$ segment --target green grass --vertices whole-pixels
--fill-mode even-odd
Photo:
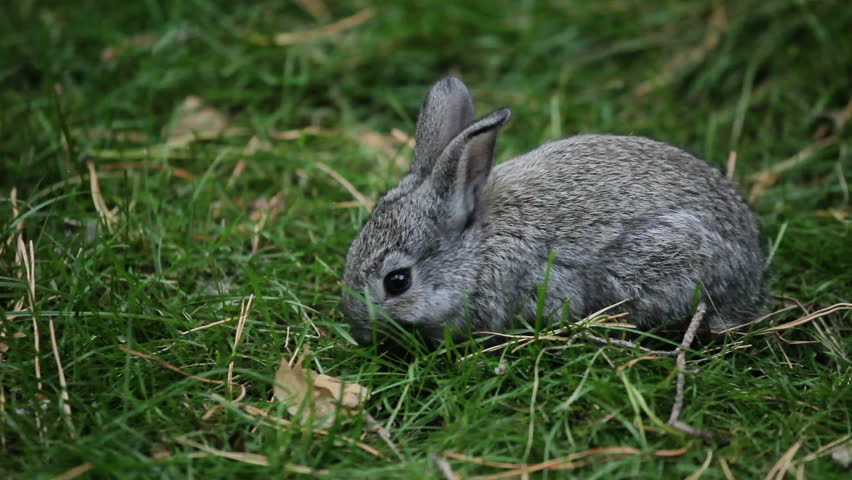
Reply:
[[[811,478],[844,478],[848,473],[828,455],[807,457],[850,433],[850,311],[839,311],[782,334],[707,339],[691,353],[683,420],[714,433],[715,442],[703,442],[660,428],[653,417],[666,421],[674,392],[674,359],[648,360],[617,370],[642,353],[619,348],[540,341],[518,351],[486,354],[460,362],[458,352],[413,353],[403,360],[352,345],[338,303],[344,254],[368,213],[357,207],[339,208],[353,197],[319,165],[328,165],[371,199],[394,184],[405,168],[392,157],[410,153],[387,135],[395,128],[411,134],[421,98],[430,83],[449,72],[462,76],[478,100],[478,112],[507,105],[515,112],[497,150],[500,161],[552,139],[583,131],[644,134],[687,148],[723,168],[731,150],[737,151],[736,180],[748,192],[754,174],[833,134],[837,139],[780,175],[753,204],[763,221],[774,293],[798,299],[813,310],[851,299],[852,239],[849,216],[852,128],[833,129],[826,114],[845,108],[852,94],[852,10],[842,1],[546,2],[351,2],[318,21],[295,3],[277,2],[9,2],[0,18],[0,340],[7,351],[0,353],[0,477],[47,479],[80,465],[90,466],[89,478],[230,478],[282,476],[285,463],[326,470],[330,478],[442,478],[430,455],[454,452],[491,461],[536,463],[596,448],[619,446],[637,448],[640,454],[605,457],[569,473],[584,478],[678,478],[693,474],[713,452],[702,478],[763,478],[789,448],[802,441],[791,462]],[[187,377],[120,349],[144,352],[199,377],[223,381],[233,360],[236,380],[248,387],[243,402],[287,418],[285,407],[270,400],[275,366],[306,344],[311,368],[362,384],[374,392],[366,410],[386,427],[403,455],[399,461],[361,417],[337,423],[325,437],[297,427],[274,429],[234,406],[226,388]],[[243,131],[162,149],[185,97],[197,95]],[[289,46],[259,46],[256,36],[315,28],[374,7],[372,19],[343,33]],[[118,209],[112,232],[99,217],[92,199],[86,161],[96,166],[107,207]],[[34,247],[36,294],[30,307],[23,265],[16,259],[18,231]],[[182,437],[223,451],[264,455],[267,467],[211,455],[177,442]],[[62,414],[60,381],[47,325],[52,319],[68,386],[70,418]],[[465,478],[503,470],[450,458],[451,467]],[[241,342],[233,346],[240,302],[256,295]],[[264,202],[277,195],[283,204],[259,226],[256,253],[251,242]],[[283,141],[273,133],[318,126],[324,133]],[[391,460],[383,460],[342,440],[361,437]],[[252,136],[267,142],[267,149],[241,154]],[[644,96],[633,94],[640,84],[655,78],[664,80]],[[685,448],[685,454],[655,459],[654,450]],[[144,162],[161,168],[113,168],[117,162]],[[803,315],[791,310],[770,320],[780,324]],[[185,334],[188,329],[229,318],[227,323]],[[540,472],[534,478],[566,478],[567,472]],[[714,9],[724,8],[724,21],[711,26]],[[33,320],[39,324],[40,353],[35,352]],[[228,406],[206,419],[202,415],[216,404]],[[704,41],[713,27],[719,30],[718,42]],[[246,170],[228,182],[242,158]],[[170,168],[185,168],[194,178],[173,174]],[[12,189],[21,214],[13,219]],[[370,141],[375,132],[385,137],[383,146]],[[41,384],[35,377],[35,357],[40,360]]]

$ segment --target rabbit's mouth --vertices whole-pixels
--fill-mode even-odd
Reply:
[[[351,334],[354,340],[361,346],[375,345],[382,349],[392,350],[399,349],[409,350],[415,345],[427,346],[432,348],[441,343],[443,337],[436,334],[429,329],[408,323],[382,320],[368,321],[351,321]]]

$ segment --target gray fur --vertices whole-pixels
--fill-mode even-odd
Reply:
[[[572,315],[580,317],[625,299],[632,299],[622,307],[631,322],[647,327],[688,316],[697,284],[701,284],[711,327],[724,329],[754,319],[763,308],[765,258],[760,246],[758,223],[732,183],[711,166],[676,147],[638,136],[582,135],[556,141],[492,168],[494,147],[499,128],[509,117],[509,110],[499,110],[475,122],[469,93],[461,80],[443,79],[431,87],[418,118],[414,159],[410,172],[379,201],[371,217],[351,245],[344,274],[346,289],[365,295],[376,307],[401,324],[418,330],[440,342],[445,326],[454,331],[504,330],[515,316],[535,317],[538,287],[543,281],[550,253],[555,251],[544,311],[556,315],[567,301]],[[359,342],[371,342],[370,308],[358,297],[345,290],[342,303]],[[400,268],[412,268],[412,287],[398,297],[385,294],[382,281],[386,274]]]

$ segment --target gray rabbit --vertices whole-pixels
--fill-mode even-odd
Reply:
[[[504,331],[517,316],[532,320],[538,311],[538,292],[550,264],[544,313],[558,319],[566,305],[574,319],[629,298],[617,311],[629,312],[628,321],[645,328],[689,316],[697,286],[707,304],[709,326],[722,329],[744,323],[758,316],[763,307],[765,266],[757,221],[731,182],[710,165],[673,146],[642,137],[605,135],[580,135],[550,143],[492,168],[498,129],[511,118],[509,109],[500,109],[475,121],[472,99],[465,85],[457,78],[445,78],[430,87],[416,125],[416,142],[410,172],[378,202],[371,216],[350,247],[345,268],[342,304],[358,343],[369,343],[389,318],[439,343],[447,326],[455,336],[470,331]]]

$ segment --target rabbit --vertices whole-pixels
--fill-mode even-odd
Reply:
[[[380,199],[348,251],[343,278],[342,307],[351,324],[353,338],[360,344],[372,343],[390,319],[440,345],[448,328],[455,338],[478,331],[503,332],[516,318],[537,319],[540,286],[546,284],[544,313],[558,321],[566,308],[574,320],[626,299],[624,304],[608,313],[627,312],[627,321],[645,329],[691,315],[697,286],[708,308],[706,319],[712,329],[724,329],[753,320],[764,308],[765,262],[757,219],[739,195],[734,185],[714,167],[678,148],[645,137],[590,134],[579,135],[550,143],[493,167],[497,131],[510,119],[511,111],[504,107],[475,120],[472,98],[464,82],[449,76],[438,81],[428,91],[417,120],[413,157],[409,172]]]

